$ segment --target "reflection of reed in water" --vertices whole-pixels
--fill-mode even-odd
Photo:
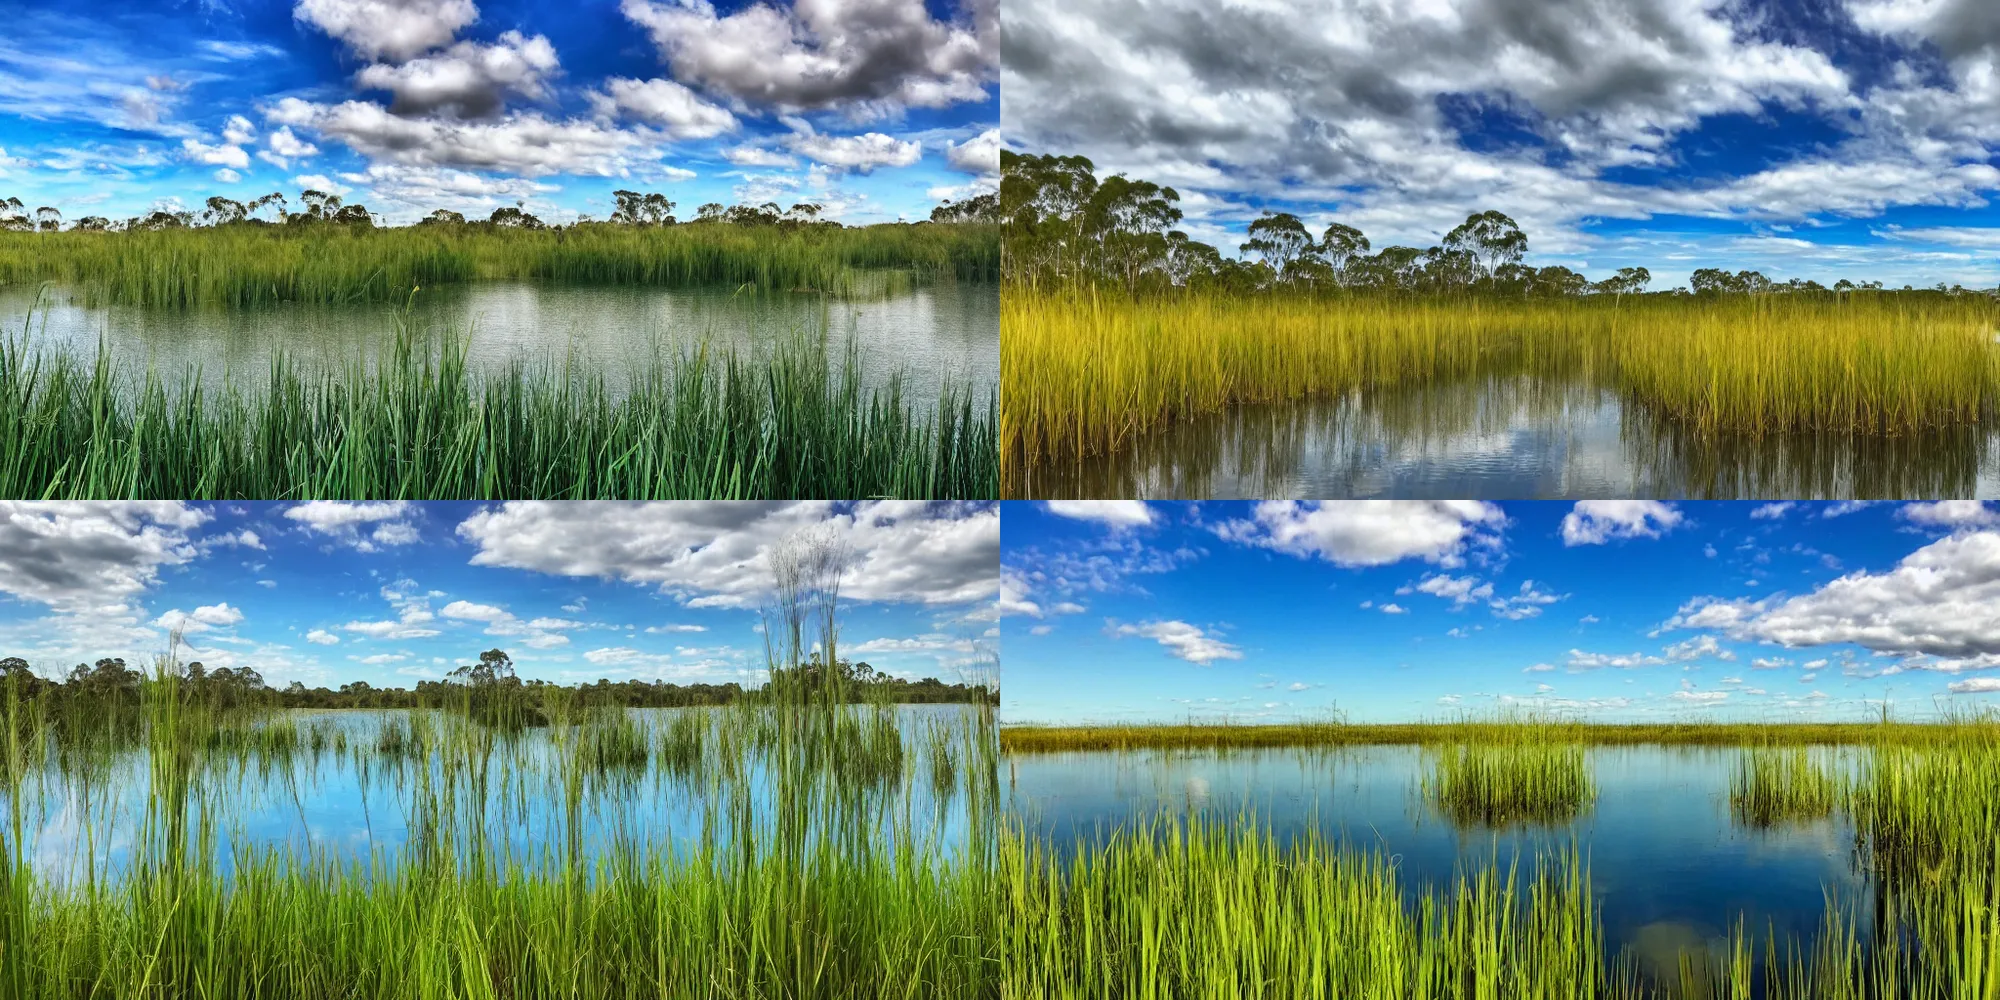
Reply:
[[[1634,463],[1650,470],[1649,480],[1663,485],[1667,493],[1708,499],[1817,498],[1967,497],[1975,495],[1977,477],[1994,435],[1991,428],[1957,427],[1891,437],[1837,434],[1704,435],[1656,415],[1647,406],[1626,404],[1621,436]]]
[[[1488,365],[1476,376],[1280,404],[1237,407],[1142,437],[1120,452],[1075,463],[1050,463],[1023,473],[1024,497],[1273,497],[1666,495],[1708,498],[1974,496],[1979,469],[1988,456],[1991,431],[1967,427],[1896,436],[1780,434],[1704,435],[1677,425],[1617,390],[1608,367],[1588,356],[1521,353]]]

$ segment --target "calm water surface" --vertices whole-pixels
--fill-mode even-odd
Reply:
[[[560,286],[521,282],[487,282],[424,289],[415,297],[415,317],[431,327],[470,331],[469,361],[483,371],[499,368],[518,358],[580,361],[599,366],[616,384],[633,366],[648,363],[657,346],[672,354],[706,340],[741,351],[764,351],[801,331],[829,333],[830,349],[839,354],[853,341],[867,384],[881,385],[899,370],[919,400],[933,400],[947,380],[972,381],[982,402],[999,380],[998,285],[944,281],[859,302],[802,294],[735,294],[731,289],[664,289],[629,286]],[[386,342],[396,306],[290,306],[236,310],[173,310],[87,305],[75,295],[56,289],[48,309],[34,316],[35,342],[91,357],[101,341],[123,362],[141,371],[149,363],[167,377],[198,365],[210,379],[227,369],[233,378],[255,385],[265,376],[271,351],[282,348],[304,362],[343,362],[359,353],[373,354]],[[39,292],[32,286],[0,286],[0,319],[9,335],[19,335]]]
[[[299,711],[292,715],[302,734],[317,726],[346,732],[348,751],[299,749],[289,755],[215,753],[202,756],[189,806],[190,821],[205,816],[216,826],[216,862],[226,872],[234,849],[268,847],[362,861],[377,853],[392,863],[411,838],[412,823],[443,814],[449,823],[466,824],[478,799],[489,842],[529,864],[563,851],[566,840],[565,782],[572,777],[551,742],[551,729],[533,729],[497,743],[487,762],[487,796],[476,796],[462,768],[447,777],[434,758],[425,764],[376,752],[381,731],[406,719],[407,711]],[[706,748],[708,768],[690,775],[669,772],[658,753],[660,736],[675,714],[702,709],[628,709],[655,751],[643,767],[582,772],[579,823],[583,851],[594,854],[623,841],[669,851],[695,847],[709,823],[724,831],[735,816],[767,821],[774,795],[768,769],[753,749],[738,776],[712,765],[721,756],[712,737]],[[102,770],[50,768],[24,783],[25,851],[41,875],[57,881],[122,870],[147,815],[150,774],[144,749],[122,751]],[[947,706],[904,706],[894,711],[905,749],[898,772],[854,791],[851,820],[892,840],[900,829],[913,839],[950,848],[966,841],[968,819],[962,784],[948,793],[934,786],[922,739],[931,726],[949,726],[962,737],[972,724],[972,709]],[[6,794],[0,791],[0,820],[7,816]],[[444,811],[426,810],[443,795]],[[959,775],[971,764],[960,758]]]
[[[1249,406],[1184,421],[1144,438],[1120,454],[1030,471],[1022,496],[1153,498],[1403,498],[1476,499],[1683,497],[1727,499],[1775,498],[2000,497],[2000,428],[1887,439],[1834,436],[1699,437],[1678,431],[1604,385],[1585,379],[1555,383],[1522,375],[1475,378],[1279,405]]]
[[[1643,747],[1595,748],[1587,756],[1599,797],[1571,824],[1500,829],[1456,825],[1427,801],[1420,790],[1432,757],[1420,747],[1369,747],[1323,751],[1296,750],[1088,752],[1010,755],[1001,762],[1009,804],[1031,832],[1064,853],[1145,817],[1196,811],[1222,821],[1253,813],[1282,841],[1310,829],[1350,846],[1378,851],[1396,862],[1408,889],[1448,882],[1457,870],[1520,859],[1522,875],[1532,873],[1534,857],[1575,847],[1587,859],[1610,950],[1628,950],[1643,969],[1659,976],[1671,972],[1682,949],[1705,950],[1724,945],[1733,921],[1805,942],[1820,928],[1829,893],[1853,911],[1864,932],[1870,925],[1870,883],[1852,864],[1853,829],[1844,817],[1761,830],[1733,821],[1727,797],[1738,750]]]

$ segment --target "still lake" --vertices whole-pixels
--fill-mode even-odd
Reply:
[[[227,872],[240,849],[269,849],[364,863],[376,855],[393,864],[418,826],[443,823],[461,843],[478,827],[494,848],[531,865],[562,852],[570,826],[565,802],[576,793],[581,849],[589,856],[632,843],[669,853],[697,849],[706,831],[726,836],[731,823],[767,824],[776,801],[770,762],[725,709],[625,709],[650,751],[644,764],[578,768],[555,745],[553,727],[496,735],[490,753],[465,756],[461,738],[440,737],[451,768],[432,752],[412,756],[385,747],[421,723],[410,710],[296,710],[263,723],[297,730],[284,749],[199,750],[187,818],[213,823],[217,867]],[[23,782],[24,854],[42,877],[60,882],[122,871],[148,818],[152,777],[144,744],[98,759],[53,762]],[[925,747],[933,732],[961,741],[974,731],[976,709],[955,705],[909,705],[890,709],[904,749],[897,764],[841,789],[845,825],[954,851],[967,840],[968,816],[964,788],[972,762],[962,754],[954,759],[954,782],[941,780]],[[708,713],[699,768],[674,767],[661,748],[675,718],[688,713]],[[425,710],[433,734],[453,732],[453,721]],[[0,787],[0,821],[8,817],[8,794]],[[580,728],[570,739],[589,739]]]
[[[1173,819],[1194,812],[1224,823],[1252,814],[1282,842],[1313,828],[1335,843],[1378,852],[1395,863],[1410,891],[1448,883],[1456,871],[1519,860],[1522,877],[1532,874],[1535,859],[1575,847],[1587,862],[1610,953],[1628,951],[1644,974],[1671,977],[1683,950],[1698,953],[1725,946],[1731,926],[1740,918],[1752,933],[1774,932],[1804,944],[1819,930],[1831,894],[1865,933],[1872,925],[1871,882],[1853,863],[1853,828],[1843,816],[1761,830],[1736,822],[1729,807],[1729,785],[1740,751],[1730,748],[1601,747],[1586,754],[1598,797],[1567,825],[1496,828],[1455,824],[1421,793],[1431,752],[1411,745],[1329,749],[1013,753],[1002,760],[1002,791],[1029,833],[1064,855],[1130,824],[1163,814]]]
[[[1722,499],[2000,497],[2000,427],[1901,437],[1767,435],[1758,439],[1693,435],[1655,418],[1609,385],[1587,379],[1555,382],[1518,374],[1499,374],[1281,404],[1243,406],[1183,420],[1137,440],[1116,454],[1026,469],[1018,496],[1040,498],[1336,498],[1481,499],[1680,497]]]
[[[737,294],[733,289],[555,285],[529,282],[479,282],[422,289],[413,300],[413,319],[427,328],[470,332],[468,360],[477,370],[496,370],[518,359],[586,362],[603,371],[614,386],[661,348],[670,356],[706,341],[736,351],[766,352],[790,336],[824,331],[837,361],[852,341],[867,385],[880,386],[899,371],[919,404],[934,402],[946,382],[971,385],[982,404],[997,384],[999,370],[998,285],[947,280],[850,300],[805,294]],[[262,384],[272,351],[281,349],[307,365],[371,356],[387,342],[398,305],[315,306],[293,305],[267,308],[175,310],[89,304],[80,296],[56,287],[27,327],[40,290],[33,286],[0,286],[0,323],[13,338],[29,328],[33,345],[92,358],[101,342],[130,370],[143,371],[148,364],[171,381],[197,365],[209,385],[219,383],[223,370],[242,385]]]

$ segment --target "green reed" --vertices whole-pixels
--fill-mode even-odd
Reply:
[[[976,405],[970,388],[949,385],[929,407],[910,400],[898,378],[882,389],[864,389],[853,350],[837,365],[819,337],[795,336],[762,359],[696,347],[633,372],[629,386],[614,392],[603,372],[523,362],[482,378],[467,368],[464,339],[450,331],[432,335],[398,319],[392,346],[372,366],[359,357],[340,367],[306,370],[283,356],[274,358],[266,385],[210,392],[192,372],[173,389],[150,369],[141,380],[126,376],[102,348],[93,365],[30,351],[25,337],[0,347],[0,496],[23,498],[562,498],[994,497],[998,488],[994,397]]]
[[[40,708],[3,691],[7,829],[0,841],[0,974],[9,998],[424,998],[453,997],[980,998],[996,996],[995,891],[989,830],[998,801],[994,776],[966,773],[958,794],[975,834],[960,845],[941,838],[911,805],[911,785],[895,765],[905,751],[882,707],[827,700],[824,687],[716,708],[673,710],[664,721],[551,693],[540,704],[547,726],[500,727],[455,709],[384,712],[372,738],[345,740],[336,717],[223,712],[195,697],[172,656],[162,658],[141,688],[142,744],[134,751],[100,746],[101,754],[139,753],[143,803],[128,833],[114,814],[85,822],[86,837],[130,838],[129,862],[114,872],[95,867],[96,846],[78,852],[82,860],[40,872],[29,860],[30,834],[72,790],[50,766],[54,738]],[[362,777],[363,809],[400,813],[405,835],[355,856],[308,841],[265,842],[243,834],[240,814],[255,801],[235,770],[259,756],[286,770],[280,801],[319,780],[313,755]],[[635,825],[634,816],[681,778],[646,764],[655,749],[693,767],[698,828],[669,836]],[[995,746],[991,706],[979,706],[955,722],[966,745]],[[834,649],[832,631],[804,635],[804,645]],[[877,759],[859,767],[842,758],[855,747]],[[537,834],[524,846],[507,835],[532,823]]]
[[[245,307],[287,302],[330,304],[397,301],[413,287],[486,279],[536,279],[575,284],[718,285],[776,291],[805,290],[843,294],[866,291],[875,283],[868,272],[897,268],[924,278],[943,276],[990,280],[998,276],[999,247],[996,227],[964,224],[794,228],[701,224],[646,228],[587,224],[555,230],[507,230],[475,225],[377,229],[327,225],[272,227],[244,226],[147,232],[22,234],[0,233],[0,285],[52,279],[77,285],[90,300],[154,307]]]
[[[1187,749],[1307,746],[1430,745],[1503,740],[1518,721],[1498,719],[1386,724],[1371,724],[1312,721],[1289,724],[1240,724],[1227,722],[1150,725],[1057,726],[1011,725],[1000,731],[1003,748],[1012,753],[1059,752],[1087,750]],[[1830,723],[1747,723],[1682,722],[1629,724],[1537,721],[1534,725],[1543,738],[1592,745],[1734,746],[1885,743],[1916,746],[1952,745],[1977,734],[2000,734],[2000,716],[1987,714],[1934,722]]]
[[[1572,854],[1540,859],[1530,874],[1491,865],[1463,872],[1443,887],[1406,887],[1399,869],[1382,854],[1338,845],[1308,831],[1281,844],[1270,830],[1248,816],[1231,823],[1194,818],[1142,820],[1064,858],[1015,826],[1004,832],[1001,856],[1003,949],[1008,958],[1002,995],[1059,1000],[1138,997],[1579,998],[1598,996],[1605,976],[1603,941],[1586,867]]]
[[[1440,748],[1436,753],[1432,773],[1426,780],[1426,793],[1444,814],[1459,822],[1499,826],[1517,823],[1557,823],[1575,818],[1595,796],[1583,745],[1543,741],[1533,727],[1523,727],[1522,737],[1496,742],[1467,743]]]
[[[1773,826],[1788,822],[1816,820],[1829,816],[1846,797],[1846,779],[1832,769],[1831,763],[1804,746],[1782,747],[1753,747],[1741,754],[1731,780],[1729,798],[1732,815],[1740,822],[1759,827]]]

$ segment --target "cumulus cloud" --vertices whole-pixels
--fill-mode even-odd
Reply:
[[[188,613],[175,608],[162,614],[153,622],[156,626],[172,632],[177,631],[185,635],[192,635],[220,627],[230,627],[244,620],[243,611],[224,602],[215,605],[200,606]]]
[[[921,157],[921,144],[913,140],[902,140],[880,132],[873,132],[852,136],[834,136],[802,131],[790,135],[783,141],[793,152],[826,166],[867,174],[878,167],[906,167],[915,164]]]
[[[407,60],[427,50],[451,43],[459,30],[477,20],[478,12],[473,0],[298,0],[292,12],[295,19],[310,24],[351,47],[356,53],[372,59]]]
[[[1135,625],[1129,624],[1107,623],[1107,633],[1115,637],[1143,637],[1155,640],[1172,656],[1204,667],[1219,659],[1242,660],[1242,653],[1238,648],[1215,637],[1197,626],[1178,620],[1163,621],[1150,621]]]
[[[162,568],[187,563],[198,554],[189,533],[209,519],[209,514],[177,502],[50,502],[0,501],[0,592],[70,613],[117,612],[157,581]]]
[[[337,644],[341,641],[338,636],[326,630],[316,628],[309,631],[305,637],[308,642],[320,645],[332,645]]]
[[[998,0],[971,0],[969,24],[933,19],[923,0],[810,0],[792,5],[758,2],[724,16],[707,0],[623,0],[621,12],[648,33],[677,77],[746,104],[771,105],[783,110],[830,108],[871,111],[887,105],[939,108],[960,102],[984,100],[999,59]]]
[[[771,587],[770,548],[798,531],[824,525],[853,558],[842,592],[849,599],[940,604],[993,600],[1001,594],[998,511],[994,508],[898,501],[863,502],[844,509],[827,502],[686,502],[662,503],[558,503],[516,502],[472,515],[457,528],[458,535],[477,546],[474,565],[505,566],[568,576],[593,576],[654,585],[694,606],[755,607]]]
[[[300,525],[310,533],[325,536],[364,552],[372,552],[381,547],[413,544],[420,538],[415,526],[408,520],[416,514],[416,508],[407,501],[353,502],[331,501],[310,501],[286,509],[284,517]]]
[[[354,79],[363,88],[389,91],[393,96],[388,110],[397,115],[419,115],[444,112],[468,118],[484,118],[499,112],[508,93],[543,101],[551,96],[547,80],[561,70],[555,48],[544,35],[524,36],[520,31],[507,31],[493,45],[462,41],[438,52],[398,64],[373,64],[362,69]]]
[[[1952,530],[1983,527],[2000,527],[2000,511],[1980,500],[1948,500],[1935,502],[1907,504],[1899,510],[1898,515],[1916,525]]]
[[[500,171],[535,177],[564,173],[609,177],[661,157],[658,148],[643,134],[587,119],[555,120],[533,112],[511,112],[491,121],[466,122],[402,117],[377,104],[357,100],[325,105],[287,96],[267,111],[268,119],[281,125],[307,129],[320,136],[337,141],[371,160],[408,165]]]
[[[705,139],[738,130],[739,123],[731,112],[705,100],[684,85],[669,80],[655,79],[643,81],[626,78],[613,78],[605,81],[605,91],[588,95],[600,115],[607,118],[622,115],[658,128],[674,139]]]
[[[1566,546],[1603,544],[1614,539],[1657,538],[1681,522],[1682,514],[1670,504],[1649,500],[1580,500],[1561,522],[1561,535]]]
[[[1257,505],[1251,518],[1226,521],[1215,529],[1223,539],[1351,567],[1384,565],[1412,558],[1422,559],[1448,568],[1460,565],[1469,547],[1497,547],[1506,516],[1497,505],[1472,501],[1361,500],[1357,501],[1300,502],[1266,501]]]
[[[1760,640],[1792,648],[1851,643],[1885,655],[1924,659],[1925,665],[1948,671],[2000,666],[2000,531],[1966,531],[1932,542],[1906,556],[1890,571],[1849,573],[1804,595],[1755,601],[1699,598],[1685,605],[1664,627],[1715,629],[1737,638]]]
[[[976,137],[960,143],[948,143],[946,149],[946,161],[953,169],[976,175],[989,177],[998,176],[1000,152],[1003,145],[998,128],[986,130]]]
[[[1150,525],[1153,521],[1152,511],[1143,501],[1131,500],[1112,500],[1108,501],[1046,501],[1045,506],[1050,513],[1066,518],[1096,522],[1116,527],[1132,527]]]

